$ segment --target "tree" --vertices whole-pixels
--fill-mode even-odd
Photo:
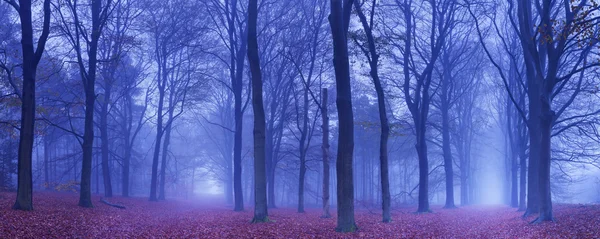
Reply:
[[[234,211],[243,211],[244,209],[242,186],[242,143],[243,115],[248,103],[250,97],[247,98],[246,102],[243,102],[243,95],[244,83],[243,78],[245,62],[245,56],[247,52],[247,36],[246,15],[238,0],[212,0],[208,13],[212,14],[215,12],[221,15],[211,15],[211,19],[215,25],[222,25],[226,32],[225,34],[218,30],[217,33],[227,49],[229,59],[219,58],[223,63],[227,65],[231,82],[227,87],[231,90],[234,96],[234,118],[235,124],[233,132],[234,136],[233,157],[233,179]]]
[[[44,0],[43,7],[43,26],[41,34],[34,51],[32,12],[32,0],[20,0],[18,4],[13,0],[4,0],[9,4],[18,12],[21,25],[21,40],[23,60],[22,68],[23,72],[23,87],[21,93],[21,114],[18,156],[18,172],[17,197],[12,209],[23,210],[33,210],[32,195],[33,188],[32,169],[32,161],[34,137],[35,117],[35,85],[37,67],[43,54],[49,34],[51,8],[50,10],[50,0]]]
[[[354,192],[353,171],[354,129],[350,75],[347,36],[353,0],[335,0],[331,0],[330,14],[329,18],[333,42],[333,59],[335,72],[337,95],[336,103],[338,110],[339,131],[338,136],[338,148],[336,164],[337,184],[337,200],[338,214],[336,231],[341,232],[353,232],[358,229],[355,222],[354,215]]]
[[[451,27],[456,21],[454,17],[458,5],[455,1],[447,0],[428,0],[428,5],[417,11],[411,0],[404,0],[403,2],[395,1],[403,14],[405,28],[402,34],[395,33],[391,30],[394,36],[392,44],[403,54],[395,61],[403,65],[404,80],[398,84],[403,92],[407,107],[411,113],[416,139],[415,147],[418,155],[419,169],[419,180],[418,213],[430,212],[429,203],[429,164],[426,133],[430,105],[433,92],[431,90],[434,67],[441,54]],[[415,17],[416,14],[431,14],[431,19],[422,19]],[[426,54],[421,53],[421,49],[427,49]],[[419,33],[430,36],[431,37],[421,37]],[[403,44],[394,42],[398,40],[403,41]]]
[[[89,6],[83,5],[79,5],[77,0],[65,0],[56,6],[61,22],[60,29],[72,46],[77,58],[76,64],[79,69],[79,74],[83,84],[85,97],[84,130],[81,143],[83,154],[79,206],[84,207],[93,207],[91,199],[91,184],[94,130],[94,111],[96,99],[95,87],[98,64],[98,43],[109,16],[112,3],[112,0],[107,0],[105,4],[101,1],[93,1]],[[91,14],[90,24],[91,28],[86,27],[86,19],[82,18],[88,14],[82,14],[84,7],[89,7]],[[70,16],[64,15],[62,7],[65,7]],[[84,51],[87,51],[87,59],[83,59]]]
[[[156,119],[156,138],[154,147],[149,201],[157,201],[164,198],[164,186],[166,167],[166,156],[170,138],[170,131],[173,119],[182,114],[187,92],[186,87],[190,85],[189,69],[191,49],[197,46],[196,41],[201,40],[198,34],[204,32],[200,29],[203,25],[199,23],[202,18],[197,16],[195,10],[198,6],[193,2],[172,0],[165,7],[161,1],[152,1],[148,13],[147,28],[150,32],[153,40],[155,61],[158,69],[156,80],[156,84],[158,91],[158,101]],[[159,183],[159,175],[158,171],[159,159],[161,163],[161,180]],[[173,112],[177,108],[181,108],[177,113]],[[179,24],[186,21],[190,24]],[[164,116],[168,117],[166,121]]]
[[[263,92],[262,87],[262,78],[260,66],[260,60],[258,48],[257,29],[258,7],[257,0],[249,0],[248,15],[248,61],[250,65],[252,86],[252,103],[254,114],[254,175],[255,205],[253,223],[269,221],[268,217],[267,204],[265,157],[265,115],[262,96]]]
[[[376,0],[373,0],[371,4],[371,14],[368,21],[361,8],[361,3],[355,0],[354,4],[356,11],[366,36],[366,47],[357,41],[357,44],[365,55],[368,61],[370,68],[370,74],[377,94],[377,98],[381,130],[379,154],[380,162],[380,171],[382,196],[383,222],[391,222],[390,206],[391,202],[389,180],[388,157],[388,142],[390,131],[386,108],[386,103],[384,90],[380,80],[378,67],[379,61],[379,54],[377,51],[376,43],[373,34],[375,11],[377,4]]]
[[[322,218],[330,218],[331,216],[329,210],[330,207],[329,202],[330,195],[329,190],[329,184],[330,178],[329,171],[330,173],[329,150],[330,147],[329,142],[329,127],[328,104],[328,92],[327,88],[323,88],[321,96],[321,104],[322,126],[322,130],[323,134],[322,139],[322,157],[323,169],[323,182],[322,187],[323,193],[322,197],[323,205],[323,211]]]

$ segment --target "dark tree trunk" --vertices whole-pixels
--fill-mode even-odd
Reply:
[[[519,119],[519,178],[519,211],[525,211],[527,208],[526,200],[527,186],[527,137],[525,133],[527,130],[527,126],[524,125],[523,119]]]
[[[337,204],[338,216],[336,231],[341,232],[353,232],[358,229],[354,217],[354,191],[353,168],[354,132],[354,126],[351,88],[347,36],[349,21],[353,0],[345,0],[342,6],[342,0],[331,0],[331,13],[329,17],[333,42],[333,52],[334,56],[333,60],[335,71],[337,96],[336,103],[338,111],[339,128],[338,139],[338,148],[336,164],[337,190]]]
[[[233,204],[233,184],[232,159],[231,156],[228,160],[227,170],[225,184],[225,197],[227,204]]]
[[[242,188],[242,155],[241,157],[242,147],[243,114],[242,105],[242,96],[244,65],[244,61],[247,49],[246,31],[242,31],[241,35],[236,42],[235,35],[235,31],[237,22],[237,0],[232,0],[230,12],[231,16],[228,20],[228,27],[229,43],[232,44],[239,42],[240,46],[236,51],[234,47],[230,47],[230,63],[232,67],[230,69],[230,74],[232,82],[232,89],[234,96],[234,118],[235,122],[234,137],[233,168],[233,180],[234,204],[234,211],[243,211],[244,209],[243,193]]]
[[[158,201],[157,195],[158,175],[158,168],[160,149],[163,133],[163,118],[162,116],[163,112],[166,81],[167,74],[166,69],[166,58],[164,50],[163,55],[158,58],[162,58],[162,62],[159,61],[160,66],[158,75],[159,79],[159,83],[158,86],[159,90],[157,116],[157,130],[153,156],[152,167],[152,172],[150,190],[150,194],[149,201]]]
[[[263,103],[262,75],[261,75],[259,51],[258,47],[257,30],[258,7],[257,0],[250,0],[248,10],[248,59],[250,67],[252,80],[252,103],[254,114],[254,173],[255,205],[253,223],[269,221],[268,217],[267,204],[265,157],[265,115]]]
[[[372,25],[369,24],[367,19],[359,5],[358,1],[353,2],[367,38],[368,50],[365,54],[369,60],[370,70],[370,74],[372,78],[377,95],[378,107],[381,128],[379,153],[380,161],[380,174],[382,198],[382,221],[387,223],[391,221],[391,215],[390,211],[391,199],[389,184],[388,152],[387,148],[390,130],[387,115],[384,92],[378,72],[379,56],[376,49],[375,40],[372,33]],[[371,14],[375,14],[376,1],[373,2]]]
[[[528,172],[527,179],[528,183],[527,188],[527,207],[523,217],[528,216],[539,212],[538,200],[539,162],[539,154],[541,145],[539,119],[540,115],[539,110],[540,105],[537,89],[531,82],[528,87],[530,100],[529,109],[529,117],[528,121],[529,137],[529,151]]]
[[[242,86],[240,85],[238,86],[234,86],[235,94],[235,104],[234,108],[235,114],[235,121],[234,144],[233,173],[234,195],[234,203],[235,201],[234,211],[243,211],[244,207],[242,187],[242,162],[241,158],[242,142],[242,132],[243,114],[241,109],[242,99],[241,101],[242,94],[241,90]]]
[[[540,147],[539,168],[538,174],[539,178],[538,184],[539,188],[538,190],[539,204],[539,215],[535,222],[554,221],[552,205],[550,177],[551,165],[551,150],[552,124],[555,114],[551,109],[550,104],[550,94],[552,93],[552,89],[545,89],[541,99],[541,118],[539,119],[540,123],[541,139]]]
[[[104,79],[105,83],[106,83],[104,91],[104,98],[101,106],[100,121],[101,145],[101,161],[103,180],[104,189],[104,193],[105,197],[112,197],[112,186],[110,177],[109,162],[109,144],[110,144],[108,136],[108,110],[110,103],[110,98],[112,87],[112,79]]]
[[[443,148],[444,166],[445,171],[446,193],[446,199],[444,208],[456,208],[454,201],[454,183],[453,162],[450,141],[449,110],[448,111],[447,100],[446,103],[442,103],[442,136],[443,140],[442,144]]]
[[[454,176],[450,137],[450,118],[449,114],[450,108],[450,90],[451,78],[449,70],[444,69],[444,76],[441,83],[440,108],[442,119],[442,147],[444,163],[445,179],[446,199],[444,208],[456,208],[454,201]],[[449,62],[447,54],[444,54],[443,60],[445,67]]]
[[[21,23],[21,42],[23,58],[22,71],[23,69],[23,83],[21,95],[21,125],[19,138],[17,176],[18,174],[17,187],[17,195],[15,203],[12,208],[19,210],[33,210],[32,195],[33,188],[32,169],[32,164],[35,122],[35,83],[37,67],[42,55],[49,34],[50,14],[50,0],[44,0],[44,21],[42,34],[38,40],[37,49],[34,50],[31,0],[20,0],[18,10],[16,6],[15,8],[18,12]]]
[[[48,190],[50,189],[49,170],[50,144],[50,140],[49,138],[51,134],[49,132],[46,136],[45,134],[43,141],[44,145],[44,181],[45,189]]]
[[[329,211],[330,207],[329,202],[330,197],[329,188],[330,175],[329,150],[329,128],[328,105],[328,93],[327,88],[323,88],[322,91],[321,101],[322,121],[322,128],[323,134],[322,138],[323,176],[322,189],[323,193],[322,197],[323,203],[323,211],[322,218],[330,218],[331,216]]]
[[[125,154],[123,160],[122,182],[122,196],[125,197],[129,197],[129,182],[130,178],[129,174],[130,174],[131,151],[131,145],[128,143],[126,143],[125,148]],[[129,141],[128,133],[127,136],[127,141]]]
[[[525,211],[527,207],[526,203],[527,171],[527,165],[526,163],[527,159],[525,145],[528,143],[522,139],[521,137],[520,142],[521,140],[519,151],[519,162],[520,166],[519,185],[520,183],[519,192],[519,210],[517,211]]]
[[[306,141],[309,133],[308,123],[309,119],[308,116],[309,100],[308,96],[309,92],[308,86],[310,85],[310,78],[306,83],[304,92],[303,97],[302,130],[299,144],[300,162],[299,181],[298,202],[298,206],[297,210],[300,214],[304,212],[304,199],[305,177],[307,168],[306,167],[306,157],[307,151],[309,146]]]
[[[273,137],[274,133],[273,124],[275,123],[271,119],[267,126],[266,135],[265,151],[266,163],[266,176],[267,180],[268,208],[275,208],[274,179],[274,175],[273,142],[274,141]],[[273,117],[275,109],[274,100],[271,104],[271,117]]]
[[[419,168],[419,185],[418,206],[417,213],[425,213],[430,212],[428,197],[428,178],[429,170],[427,152],[427,147],[425,141],[425,123],[423,122],[417,127],[421,127],[417,131],[417,141],[416,148],[418,156]]]
[[[304,193],[306,169],[306,160],[304,159],[305,160],[301,160],[300,164],[299,181],[298,197],[298,201],[297,212],[300,213],[304,213]],[[306,158],[304,154],[300,156]]]
[[[165,192],[167,160],[171,134],[172,127],[175,107],[174,97],[175,91],[175,85],[171,84],[170,88],[169,97],[169,105],[167,123],[165,127],[165,131],[164,140],[161,158],[161,165],[160,180],[158,200],[166,200]]]
[[[167,125],[165,131],[163,147],[161,157],[161,165],[160,180],[158,200],[165,200],[166,198],[165,192],[166,176],[167,161],[168,153],[168,149],[170,142],[171,133],[172,127],[173,113],[171,109],[169,111],[169,117]]]
[[[91,40],[89,44],[88,61],[88,72],[86,77],[82,77],[85,81],[84,87],[85,89],[85,109],[84,132],[82,148],[83,148],[83,155],[79,206],[86,207],[93,207],[91,199],[91,184],[92,164],[93,150],[94,128],[94,122],[95,92],[95,85],[97,66],[97,53],[98,43],[101,33],[101,21],[100,16],[102,9],[102,1],[93,1],[91,4],[92,26],[91,33]]]
[[[518,189],[519,185],[518,178],[518,156],[519,146],[518,146],[513,143],[510,156],[511,156],[511,204],[510,202],[511,207],[518,208]],[[516,143],[519,140],[515,140]],[[508,129],[511,130],[513,129]]]
[[[453,162],[450,137],[450,118],[449,113],[451,106],[451,94],[450,89],[453,82],[450,70],[446,69],[443,69],[443,77],[441,80],[440,109],[442,118],[442,147],[444,163],[445,179],[446,199],[444,208],[456,208],[454,200],[454,179]],[[442,58],[444,68],[451,67],[450,64],[449,53],[445,53]]]

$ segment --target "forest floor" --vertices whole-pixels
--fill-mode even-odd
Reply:
[[[535,217],[525,219],[521,218],[522,213],[512,208],[500,206],[473,206],[448,209],[433,207],[433,213],[417,215],[414,208],[404,208],[393,210],[391,223],[381,223],[380,213],[368,210],[356,210],[356,219],[359,230],[354,233],[341,234],[333,231],[336,225],[335,210],[331,210],[334,217],[326,219],[320,218],[321,209],[308,209],[306,213],[296,213],[294,209],[271,209],[269,212],[272,223],[250,224],[253,213],[249,208],[244,212],[233,212],[229,206],[215,204],[216,199],[197,202],[178,200],[171,200],[160,202],[150,202],[145,198],[128,198],[116,197],[108,199],[111,203],[123,205],[127,209],[121,209],[109,206],[100,202],[101,196],[93,196],[94,209],[77,207],[78,194],[68,193],[36,192],[34,196],[34,211],[28,212],[11,210],[16,193],[0,193],[0,238],[596,238],[600,237],[600,205],[555,205],[554,210],[556,222],[530,226],[529,222]]]

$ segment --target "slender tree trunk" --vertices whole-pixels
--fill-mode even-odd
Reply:
[[[255,205],[253,222],[265,222],[269,221],[268,217],[267,204],[265,157],[265,114],[263,104],[263,85],[260,64],[260,59],[258,46],[257,31],[258,5],[257,0],[249,0],[248,15],[248,59],[250,66],[252,81],[252,103],[254,114],[254,157]]]
[[[163,131],[163,119],[162,115],[163,113],[165,88],[164,81],[161,87],[159,84],[159,99],[157,113],[157,130],[153,157],[152,168],[152,175],[150,189],[150,194],[149,201],[158,201],[157,194],[158,169],[159,157],[161,143]],[[167,70],[163,67],[162,71]]]
[[[131,151],[131,145],[128,143],[126,143],[125,148],[125,153],[123,161],[122,182],[122,196],[125,197],[129,197],[129,184],[130,178],[129,174],[130,174]],[[129,137],[127,137],[127,141],[129,141]],[[128,134],[125,136],[129,136]]]
[[[454,201],[454,179],[453,162],[450,141],[449,108],[448,103],[448,83],[442,83],[442,101],[441,105],[442,117],[442,143],[444,163],[445,174],[446,190],[446,199],[444,208],[456,208]],[[443,80],[446,81],[447,79]]]
[[[94,129],[94,111],[96,94],[95,96],[95,85],[97,66],[97,51],[99,38],[101,34],[101,23],[100,14],[102,10],[102,1],[92,1],[91,6],[92,23],[91,36],[91,40],[89,44],[88,61],[88,70],[87,77],[82,77],[85,81],[85,109],[84,132],[82,147],[83,149],[83,155],[79,206],[86,207],[93,207],[91,199],[91,185],[92,163],[93,151]]]
[[[300,213],[304,213],[304,195],[306,168],[306,161],[305,157],[306,157],[305,153],[301,153],[301,158],[304,158],[300,163],[299,181],[298,198],[297,212]]]
[[[233,182],[232,163],[232,158],[229,158],[228,161],[226,177],[225,184],[225,196],[227,204],[233,204]]]
[[[50,188],[49,171],[50,143],[50,139],[47,137],[50,137],[51,133],[50,135],[45,135],[43,140],[44,146],[44,180],[45,190],[49,190]]]
[[[109,145],[110,143],[108,137],[108,108],[110,103],[111,85],[110,79],[105,79],[106,84],[105,88],[104,97],[101,108],[100,119],[101,146],[101,162],[103,178],[104,192],[105,197],[112,197],[112,186],[110,177],[109,162]]]
[[[380,162],[380,177],[382,197],[382,221],[386,223],[391,221],[391,215],[390,211],[391,199],[389,184],[388,150],[387,149],[390,128],[389,127],[385,102],[385,95],[378,72],[379,56],[376,49],[375,40],[372,33],[372,26],[370,26],[367,19],[362,10],[358,1],[355,1],[354,4],[361,23],[366,34],[369,52],[366,57],[371,60],[369,61],[370,69],[370,74],[372,78],[377,95],[378,107],[381,128],[379,154]],[[376,3],[374,0],[371,14],[375,14],[375,9]]]
[[[527,159],[526,152],[526,148],[527,142],[523,140],[522,136],[521,134],[520,143],[519,153],[520,167],[520,173],[519,178],[520,182],[519,203],[519,210],[517,211],[525,211],[527,207],[526,203],[527,171],[527,165],[526,163]],[[523,125],[519,126],[523,128]]]
[[[518,208],[519,204],[518,197],[518,189],[519,185],[518,176],[518,151],[519,146],[513,144],[513,146],[511,150],[511,200],[511,207]],[[517,140],[514,141],[518,142]]]
[[[232,80],[232,87],[234,95],[234,117],[235,121],[234,144],[233,169],[234,206],[234,211],[243,211],[244,209],[243,193],[242,188],[242,155],[241,157],[242,145],[243,116],[242,105],[242,96],[244,65],[244,61],[247,50],[246,30],[242,34],[237,40],[234,40],[235,36],[235,32],[237,16],[237,0],[232,0],[231,3],[232,8],[230,9],[231,16],[228,22],[229,43],[232,44],[239,42],[241,46],[237,49],[237,53],[233,47],[230,48],[231,64],[230,73]]]
[[[172,92],[169,100],[170,106],[168,114],[169,114],[165,131],[162,153],[160,178],[160,182],[158,200],[165,200],[166,198],[165,192],[166,176],[167,160],[168,154],[168,150],[170,142],[174,110]]]
[[[243,35],[240,39],[241,45],[236,58],[236,70],[232,86],[234,93],[234,114],[235,122],[234,145],[233,171],[234,173],[233,177],[234,181],[234,200],[235,202],[234,211],[244,211],[244,205],[242,187],[242,158],[241,154],[242,150],[242,138],[243,122],[242,99],[242,85],[244,61],[244,57],[246,50],[246,40]]]
[[[422,128],[417,130],[417,141],[416,148],[418,156],[419,168],[419,183],[418,208],[417,213],[423,213],[430,212],[429,206],[428,195],[428,178],[429,170],[427,154],[427,147],[425,143],[425,134],[424,129],[425,125],[424,122],[418,127]]]
[[[323,88],[322,91],[321,107],[322,115],[322,129],[323,133],[322,140],[322,149],[323,177],[322,188],[323,194],[322,198],[323,202],[323,213],[321,218],[330,218],[331,216],[329,211],[330,207],[329,202],[330,197],[329,188],[330,175],[329,173],[330,169],[329,160],[329,128],[328,105],[328,93],[327,88]]]
[[[273,140],[274,134],[273,119],[268,124],[266,132],[266,142],[265,149],[267,177],[268,205],[269,208],[275,208],[275,198],[274,187],[275,189],[274,180],[274,175],[275,177],[274,170],[275,172],[274,164],[274,160],[273,155],[274,151],[273,149],[274,145]],[[275,113],[275,107],[276,107],[274,103],[272,103],[270,108],[271,112],[271,118]]]
[[[306,158],[307,150],[308,146],[306,142],[309,131],[308,124],[309,119],[308,116],[309,100],[308,96],[309,92],[308,85],[310,85],[310,78],[306,83],[306,84],[303,96],[303,114],[301,138],[299,143],[300,157],[299,185],[298,200],[298,212],[303,214],[304,210],[304,195],[306,168]]]

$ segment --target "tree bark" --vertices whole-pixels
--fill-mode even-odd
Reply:
[[[354,190],[353,167],[354,133],[354,126],[350,77],[350,72],[347,39],[347,34],[351,9],[353,0],[345,0],[343,6],[341,0],[330,0],[331,5],[329,18],[332,35],[334,60],[337,96],[336,103],[338,111],[339,128],[338,139],[338,148],[336,164],[337,190],[337,204],[338,216],[336,231],[341,232],[353,232],[358,229],[354,217]]]
[[[108,137],[108,110],[110,102],[110,97],[112,89],[112,79],[104,79],[106,85],[104,87],[104,98],[101,106],[100,121],[101,145],[101,161],[103,180],[104,189],[104,193],[105,197],[112,197],[112,186],[110,177],[109,162],[109,145],[110,143]]]
[[[12,208],[19,210],[33,210],[32,194],[33,190],[32,165],[35,122],[35,82],[37,67],[42,56],[49,33],[50,17],[50,0],[44,0],[44,20],[42,34],[38,40],[37,49],[34,50],[31,0],[19,0],[19,5],[15,8],[18,12],[21,23],[21,41],[23,61],[22,67],[23,71],[23,83],[21,95],[21,123],[19,139],[17,175],[17,195],[15,203]]]
[[[49,170],[50,145],[50,141],[49,137],[51,137],[49,132],[45,132],[48,134],[43,137],[44,149],[44,175],[44,180],[45,190],[49,190],[50,189]]]
[[[168,154],[168,150],[170,142],[172,126],[174,118],[175,103],[174,100],[175,88],[174,84],[171,84],[169,95],[169,105],[167,123],[165,127],[164,142],[163,144],[161,164],[160,180],[158,200],[166,200],[165,192],[167,160]]]
[[[526,202],[526,198],[527,176],[527,163],[526,148],[527,142],[521,136],[520,140],[519,157],[520,170],[519,181],[520,186],[519,189],[519,207],[518,211],[525,211],[527,207]],[[523,127],[522,125],[519,127]],[[522,130],[524,129],[519,129]]]
[[[243,31],[239,39],[235,40],[235,30],[237,22],[237,0],[232,0],[231,5],[231,16],[228,20],[228,27],[229,43],[234,44],[240,41],[240,46],[236,51],[234,47],[230,47],[230,63],[232,67],[230,69],[230,74],[232,82],[232,89],[234,96],[234,118],[235,122],[234,137],[233,168],[233,181],[234,203],[234,211],[243,211],[244,209],[243,193],[242,188],[242,158],[241,154],[242,150],[243,110],[242,112],[242,96],[244,65],[244,61],[247,50],[247,46],[246,31]]]
[[[159,71],[158,75],[159,79],[158,90],[159,90],[157,114],[156,138],[154,148],[153,158],[152,165],[152,172],[150,190],[150,194],[149,201],[158,201],[157,195],[158,173],[158,168],[160,149],[163,133],[163,114],[164,100],[167,77],[166,61],[167,61],[166,53],[163,46],[162,54],[159,58]]]
[[[541,111],[542,117],[539,118],[540,124],[541,136],[539,164],[539,169],[538,173],[539,179],[538,183],[539,203],[539,215],[535,222],[554,221],[552,206],[551,187],[550,181],[551,161],[551,147],[552,125],[555,115],[554,111],[551,110],[550,94],[553,92],[551,88],[549,89],[544,89],[544,93],[541,96]]]
[[[94,111],[96,94],[95,96],[95,85],[97,66],[97,55],[98,43],[101,33],[101,21],[100,16],[102,9],[102,1],[93,1],[91,4],[92,26],[91,33],[91,40],[89,44],[88,61],[88,72],[86,77],[81,77],[85,80],[84,84],[85,92],[85,109],[84,132],[82,148],[83,148],[83,155],[81,179],[81,186],[79,206],[92,208],[93,206],[91,199],[91,185],[92,163],[93,151],[94,129]]]
[[[329,156],[329,127],[328,104],[328,92],[327,88],[323,88],[322,91],[321,101],[322,123],[322,130],[323,134],[322,139],[322,150],[323,176],[322,189],[323,213],[321,218],[329,218],[331,217],[329,209],[330,209],[329,201],[330,197],[329,188],[330,175],[329,173],[330,169]]]
[[[367,37],[368,53],[364,52],[369,60],[371,78],[372,78],[377,95],[379,117],[381,130],[380,139],[379,155],[380,161],[380,174],[382,198],[382,221],[386,223],[391,221],[391,215],[390,211],[391,199],[389,184],[388,150],[387,149],[390,128],[387,116],[384,91],[378,73],[379,55],[376,48],[375,41],[372,31],[372,25],[369,25],[368,21],[361,9],[357,0],[354,3],[355,8]],[[376,1],[374,0],[371,13],[373,16],[375,13]]]
[[[170,140],[172,127],[173,113],[171,109],[169,111],[169,117],[167,125],[165,131],[163,147],[161,157],[161,165],[160,180],[158,200],[165,200],[166,198],[165,192],[166,176],[167,161],[169,144],[170,144]]]
[[[252,80],[252,103],[254,114],[254,173],[255,205],[253,223],[268,222],[266,179],[265,158],[265,115],[263,103],[262,75],[260,67],[260,61],[258,45],[257,32],[258,4],[256,0],[249,0],[248,15],[248,59],[250,67]]]

